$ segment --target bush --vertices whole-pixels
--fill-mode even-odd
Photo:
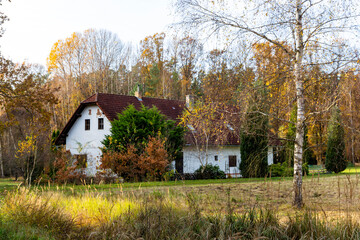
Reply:
[[[284,163],[271,164],[270,169],[271,177],[289,177],[293,176],[294,168],[292,167],[288,167],[286,162],[282,162]],[[305,163],[302,165],[303,175],[307,174],[306,175],[310,174],[309,173],[309,167],[307,163]]]
[[[53,177],[55,182],[60,184],[67,183],[82,184],[84,179],[86,178],[86,176],[84,172],[84,168],[79,169],[77,165],[78,165],[78,162],[74,158],[69,151],[63,149],[57,153],[56,159],[54,163],[54,170]]]
[[[148,179],[146,180],[156,180],[161,179],[161,176],[165,173],[166,167],[168,164],[168,156],[167,152],[165,148],[165,142],[158,137],[150,137],[149,140],[144,150],[140,155],[134,145],[129,145],[126,150],[118,152],[118,151],[109,150],[103,153],[100,168],[103,169],[111,169],[113,172],[127,181],[138,181],[145,180],[146,176]]]
[[[209,164],[205,166],[202,166],[198,169],[195,172],[196,179],[225,179],[226,177],[224,171],[220,170],[219,166],[214,166],[210,164]]]

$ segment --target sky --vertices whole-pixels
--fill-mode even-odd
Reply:
[[[0,38],[0,51],[4,57],[11,59],[15,62],[25,62],[46,65],[46,59],[50,52],[52,45],[58,40],[67,38],[74,32],[82,32],[90,28],[101,29],[105,29],[117,34],[122,41],[127,42],[138,43],[147,36],[160,32],[166,31],[168,25],[172,23],[173,19],[171,15],[171,0],[12,0],[9,2],[2,0],[3,4],[0,10],[11,19],[3,25],[5,32],[2,38]]]

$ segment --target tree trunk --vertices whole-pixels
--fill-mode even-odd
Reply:
[[[0,169],[1,173],[0,171],[1,175],[1,178],[4,178],[4,172],[3,165],[2,150],[2,139],[0,139]]]
[[[351,160],[355,167],[355,154],[354,145],[355,141],[354,136],[355,136],[354,131],[353,114],[352,105],[352,90],[350,87],[349,98],[349,102],[350,114],[350,118],[351,136]]]
[[[296,50],[295,69],[294,67],[295,75],[296,92],[297,102],[297,111],[296,132],[294,152],[294,177],[293,181],[294,193],[294,200],[293,205],[300,209],[303,205],[302,194],[302,172],[303,152],[304,130],[305,111],[304,90],[304,84],[302,76],[302,64],[304,47],[303,40],[302,12],[301,4],[301,0],[296,0],[296,27],[295,31],[296,43]]]

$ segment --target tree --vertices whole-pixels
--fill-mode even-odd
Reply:
[[[168,83],[165,78],[165,68],[164,45],[165,33],[157,33],[152,36],[148,36],[140,42],[141,48],[141,66],[142,64],[141,72],[143,76],[143,85],[145,89],[145,96],[160,97],[167,98],[169,90],[168,87]]]
[[[342,125],[340,109],[335,105],[332,110],[331,117],[329,122],[328,131],[328,141],[327,146],[325,166],[328,171],[332,171],[338,173],[346,169],[347,163],[345,156],[345,152],[344,129]]]
[[[216,146],[218,147],[227,143],[228,140],[237,133],[236,128],[238,124],[234,124],[232,112],[237,112],[225,105],[217,102],[204,102],[199,101],[190,104],[183,114],[181,121],[181,124],[188,130],[186,135],[187,141],[196,148],[196,157],[199,161],[203,171],[208,164],[208,156],[210,147]]]
[[[324,56],[320,63],[326,62],[333,63],[337,61],[339,55],[332,52],[337,46],[344,44],[343,40],[338,42],[337,33],[352,30],[350,26],[355,26],[359,19],[357,1],[326,0],[314,1],[309,0],[283,1],[265,1],[261,0],[253,1],[228,1],[216,0],[212,1],[202,0],[177,0],[177,9],[183,24],[199,31],[199,28],[211,33],[218,32],[233,39],[241,37],[256,41],[262,41],[271,43],[283,50],[292,60],[294,64],[293,70],[296,93],[297,111],[296,131],[294,157],[294,199],[293,204],[299,208],[303,206],[302,195],[302,170],[305,110],[304,81],[303,72],[306,66],[311,60],[307,54],[320,50]],[[346,37],[343,33],[341,37]]]
[[[50,88],[48,83],[44,76],[40,76],[34,67],[23,64],[16,64],[11,61],[0,56],[0,72],[2,73],[0,77],[0,101],[1,113],[0,128],[1,138],[0,143],[8,147],[0,149],[2,152],[0,161],[1,165],[6,165],[7,175],[15,168],[20,169],[19,174],[23,174],[25,180],[29,173],[33,174],[34,170],[28,171],[24,168],[26,160],[31,160],[35,155],[35,160],[39,159],[44,162],[46,153],[43,150],[46,143],[45,137],[48,137],[48,132],[51,115],[50,110],[53,105],[57,103],[57,99],[54,96],[54,89]],[[19,148],[18,141],[25,143],[26,142],[33,146],[35,147],[36,151],[29,151],[32,153],[27,157],[21,158],[15,161],[14,156]],[[33,139],[28,141],[27,137],[31,137]],[[39,163],[34,161],[37,168]],[[2,162],[5,158],[8,162]],[[28,180],[32,180],[31,176]]]
[[[141,155],[146,147],[148,146],[148,142],[151,137],[155,138],[159,137],[164,142],[168,157],[170,162],[176,159],[180,156],[183,144],[183,128],[175,123],[173,120],[167,120],[165,116],[163,115],[154,107],[150,109],[143,106],[140,110],[136,110],[134,106],[131,105],[120,114],[118,114],[118,118],[111,123],[111,135],[107,136],[103,142],[104,145],[103,152],[113,151],[116,152],[121,152],[128,151],[129,146],[133,146],[136,154]]]
[[[106,30],[98,30],[90,29],[80,33],[73,33],[70,37],[60,40],[53,44],[51,51],[47,60],[47,66],[53,80],[52,84],[55,88],[59,88],[57,94],[60,100],[54,111],[55,121],[57,128],[63,127],[66,122],[82,100],[96,92],[115,93],[125,92],[124,80],[127,73],[126,69],[126,65],[130,49],[120,40],[116,34]]]
[[[7,21],[10,19],[2,12],[0,12],[0,25],[4,24],[6,20]],[[4,32],[4,30],[2,26],[0,29],[0,36],[1,38]],[[2,6],[2,4],[0,1],[0,6]],[[9,2],[11,1],[9,0],[8,0]]]
[[[195,72],[195,68],[198,61],[202,53],[203,47],[201,43],[197,40],[189,36],[187,36],[180,40],[179,45],[179,54],[181,78],[181,97],[185,97],[186,94],[190,94],[190,88]]]
[[[266,114],[263,114],[266,106],[265,102],[266,98],[266,92],[261,88],[257,84],[257,91],[253,95],[248,109],[245,117],[244,126],[241,132],[241,140],[240,144],[241,160],[240,167],[241,175],[246,178],[251,177],[262,177],[266,176],[268,169],[267,153],[268,147],[268,136],[269,132],[268,117]]]
[[[20,159],[24,164],[21,164],[23,168],[25,182],[26,186],[31,186],[33,174],[38,163],[38,149],[37,136],[35,135],[33,136],[28,136],[27,135],[26,140],[18,142],[18,148],[16,156],[16,158]]]

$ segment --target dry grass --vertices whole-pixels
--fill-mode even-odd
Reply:
[[[124,190],[121,185],[102,191],[88,185],[71,191],[44,187],[40,189],[30,191],[24,188],[6,193],[0,202],[0,222],[12,222],[44,231],[57,239],[135,239],[139,238],[150,239],[230,239],[249,239],[265,237],[271,239],[358,239],[360,235],[360,193],[358,175],[341,175],[326,177],[315,176],[305,178],[303,183],[305,208],[300,211],[292,207],[292,179],[277,180],[267,179],[251,182],[212,184],[210,180],[208,185],[150,187],[144,188],[140,187]]]
[[[197,197],[200,208],[207,213],[218,212],[224,212],[229,202],[231,203],[234,213],[241,213],[255,207],[274,210],[279,214],[283,216],[293,215],[298,211],[292,207],[292,178],[278,180],[266,179],[260,182],[212,184],[205,185],[144,188],[133,189],[125,192],[113,190],[111,194],[119,194],[126,197],[130,196],[141,197],[147,194],[161,194],[175,200],[180,205],[185,206],[187,196],[191,194]],[[323,217],[330,219],[351,219],[360,223],[360,200],[359,175],[344,175],[325,177],[320,177],[320,175],[315,175],[304,179],[303,184],[303,195],[305,208],[323,215]]]

